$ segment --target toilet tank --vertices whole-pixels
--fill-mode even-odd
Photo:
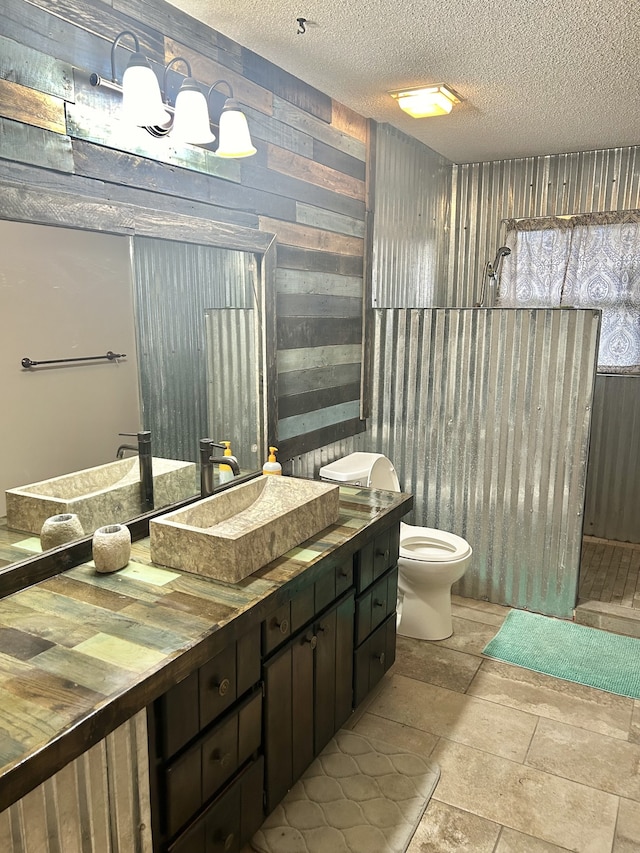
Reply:
[[[400,486],[396,472],[390,460],[382,454],[365,452],[355,452],[320,468],[319,473],[320,478],[326,481],[381,489],[400,492]]]

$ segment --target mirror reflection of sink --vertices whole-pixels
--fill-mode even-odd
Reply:
[[[69,513],[77,514],[86,535],[93,532],[99,527],[129,520],[142,512],[141,505],[139,459],[134,456],[6,491],[7,511],[7,527],[39,535],[44,521],[50,516]],[[196,467],[195,463],[153,457],[152,464],[154,495],[154,506],[161,507],[197,494]]]
[[[336,521],[339,513],[339,487],[327,483],[284,476],[262,476],[197,502],[187,507],[154,519],[150,523],[150,551],[153,562],[229,582],[238,582]]]

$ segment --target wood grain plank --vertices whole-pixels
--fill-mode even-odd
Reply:
[[[314,146],[314,141],[309,135],[293,128],[282,122],[270,116],[265,116],[256,110],[243,105],[242,109],[246,116],[254,145],[256,139],[265,141],[308,158],[313,158]]]
[[[366,180],[366,162],[336,149],[327,144],[316,139],[313,139],[313,159],[316,161],[360,180]]]
[[[167,212],[175,212],[228,223],[234,223],[258,229],[258,214],[243,212],[242,208],[278,218],[295,218],[295,201],[279,196],[215,179],[203,181],[201,176],[186,169],[169,169],[150,159],[104,147],[81,140],[73,140],[73,149],[76,174],[111,184],[103,193],[104,197],[130,204],[137,204]],[[136,185],[129,187],[118,183],[118,176],[123,174],[136,174]],[[83,187],[79,190],[87,196],[89,188]]]
[[[277,341],[279,350],[303,348],[313,343],[320,345],[360,344],[362,340],[362,325],[359,318],[313,318],[279,318],[277,325]]]
[[[164,33],[171,33],[174,39],[189,45],[194,49],[220,63],[224,67],[242,73],[242,61],[240,45],[226,36],[192,17],[185,12],[168,3],[140,3],[140,0],[113,0],[112,7],[120,14],[158,29]]]
[[[297,436],[282,440],[278,437],[279,453],[279,458],[286,460],[302,454],[334,443],[351,437],[366,430],[366,421],[355,418],[348,421],[336,424]]]
[[[287,269],[278,269],[276,275],[276,289],[278,293],[302,294],[315,295],[321,294],[362,298],[362,278],[360,277],[305,270]]]
[[[298,415],[278,420],[278,439],[288,439],[318,430],[357,418],[359,414],[359,399],[326,407],[318,411]]]
[[[64,100],[73,100],[74,94],[72,67],[69,63],[63,62],[0,35],[0,78]]]
[[[234,96],[243,106],[250,107],[264,115],[271,115],[273,111],[273,96],[271,92],[238,73],[201,53],[192,47],[166,36],[165,41],[165,62],[167,63],[177,56],[181,56],[188,60],[192,69],[193,76],[208,89],[213,83],[222,78],[226,80],[232,87]],[[220,91],[226,96],[227,92],[226,88],[221,87]]]
[[[301,348],[294,350],[283,350],[278,352],[278,374],[295,371],[325,367],[331,365],[340,365],[351,364],[359,362],[362,348],[358,345],[347,345],[322,346]]]
[[[319,186],[331,189],[340,194],[346,195],[360,201],[365,201],[365,182],[339,172],[321,164],[269,144],[267,151],[269,168],[275,171],[294,176],[299,179]]]
[[[336,153],[340,152],[345,155],[349,155],[353,161],[364,163],[366,156],[366,148],[363,142],[346,133],[332,125],[323,121],[285,100],[274,95],[273,100],[273,116],[289,125],[305,132],[318,141],[332,148]]]
[[[74,169],[71,139],[67,135],[0,117],[0,136],[2,140],[2,146],[1,153],[3,158],[65,173],[72,173]]]
[[[283,419],[332,406],[338,404],[350,401],[359,401],[360,395],[360,381],[352,384],[305,392],[298,395],[287,396],[279,399],[279,417]]]
[[[332,296],[323,294],[311,295],[285,294],[277,296],[277,312],[279,317],[327,317],[360,319],[362,314],[362,300],[348,297]]]
[[[332,103],[332,117],[331,122],[332,126],[353,137],[366,144],[368,142],[369,134],[368,128],[369,120],[363,116],[357,113],[350,108],[334,100]]]
[[[306,224],[326,230],[351,236],[365,238],[365,225],[364,221],[333,212],[324,210],[319,207],[303,203],[296,202],[296,222]]]
[[[351,276],[362,277],[363,269],[363,261],[362,257],[340,255],[324,252],[315,252],[290,246],[281,246],[278,250],[278,267],[286,269]]]
[[[64,102],[61,98],[40,92],[10,81],[0,79],[0,116],[62,134],[66,134],[66,128]]]
[[[325,367],[288,372],[279,375],[279,402],[285,397],[304,393],[308,391],[334,387],[341,383],[351,384],[359,381],[361,370],[360,362],[346,365],[332,365]]]
[[[332,105],[331,100],[328,96],[246,48],[242,48],[243,69],[245,76],[286,100],[328,123],[331,119],[332,113]]]
[[[242,180],[243,186],[281,195],[294,200],[308,203],[356,218],[364,218],[366,211],[364,202],[336,192],[332,190],[309,183],[296,177],[272,170],[261,164],[258,156],[243,160],[241,164]],[[295,220],[295,214],[290,220]]]
[[[150,158],[168,165],[178,166],[236,183],[240,183],[240,166],[238,162],[215,157],[212,151],[196,146],[175,146],[169,137],[156,139],[149,135],[144,128],[130,127],[116,117],[116,110],[119,105],[114,102],[114,109],[112,114],[85,107],[80,101],[75,104],[68,104],[66,128],[69,136],[91,141],[109,147]]]
[[[363,247],[363,240],[359,238],[340,235],[331,232],[274,219],[270,217],[260,216],[259,221],[261,230],[276,234],[279,241],[285,244],[308,248],[315,250],[323,250],[338,254],[362,255]]]

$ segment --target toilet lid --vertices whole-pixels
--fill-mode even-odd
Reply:
[[[468,556],[472,553],[471,546],[463,538],[451,533],[441,530],[423,527],[414,527],[401,523],[400,548],[400,556],[409,559],[430,562],[448,562],[461,559]]]

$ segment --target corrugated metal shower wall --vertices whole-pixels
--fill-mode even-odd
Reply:
[[[470,541],[474,550],[472,565],[456,589],[460,594],[557,616],[570,616],[575,602],[581,546],[583,509],[599,313],[587,310],[435,309],[375,312],[375,369],[369,445],[393,459],[404,489],[415,495],[415,510],[409,522],[455,532]]]
[[[136,296],[138,351],[144,428],[151,430],[153,455],[191,461],[198,460],[198,440],[208,435],[207,376],[207,351],[204,315],[208,309],[230,307],[247,308],[253,305],[253,285],[256,273],[256,261],[253,254],[201,245],[180,243],[150,238],[133,238],[133,265]],[[236,385],[229,384],[229,395],[242,392]],[[218,369],[223,370],[224,358]]]

